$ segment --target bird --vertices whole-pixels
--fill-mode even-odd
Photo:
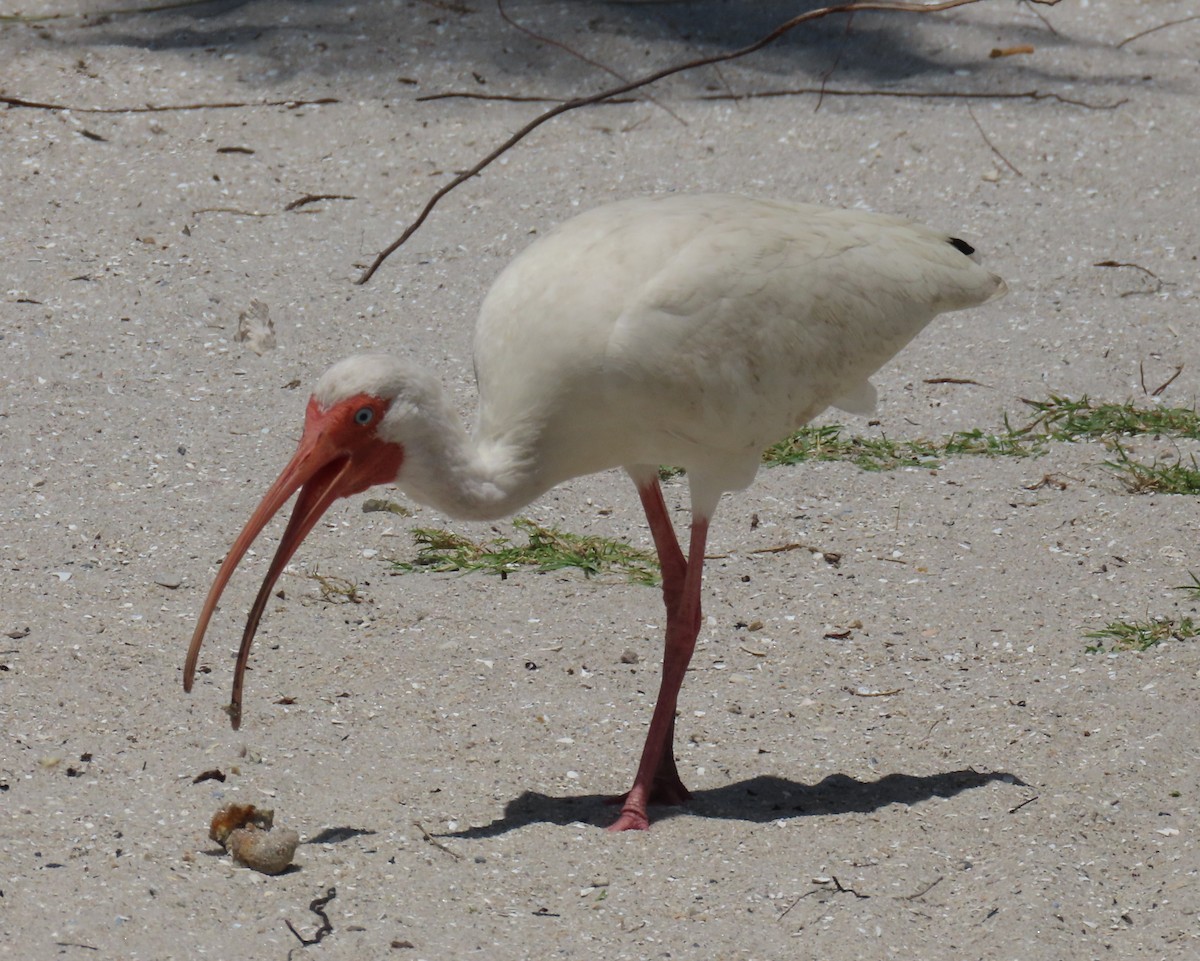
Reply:
[[[700,630],[703,568],[709,526],[722,496],[751,485],[765,449],[831,407],[862,415],[874,409],[877,394],[869,378],[940,313],[982,305],[1005,294],[1005,281],[978,264],[973,246],[959,238],[895,216],[733,195],[677,193],[621,200],[584,212],[538,238],[501,271],[483,300],[472,343],[479,400],[474,426],[469,431],[434,375],[412,363],[381,354],[363,354],[338,361],[320,377],[309,400],[299,446],[228,551],[199,614],[184,666],[184,689],[192,690],[202,642],[222,592],[251,544],[294,494],[299,495],[246,622],[236,662],[229,714],[235,730],[241,722],[243,679],[253,640],[275,582],[305,537],[333,501],[385,483],[452,518],[482,522],[508,516],[567,479],[622,468],[636,487],[659,560],[666,622],[659,690],[636,773],[609,831],[647,830],[651,804],[681,804],[691,797],[677,770],[673,744],[678,696]],[[658,480],[663,464],[684,469],[691,499],[688,544],[681,547]]]

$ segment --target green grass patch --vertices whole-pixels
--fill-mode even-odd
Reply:
[[[1101,653],[1107,651],[1145,651],[1169,639],[1186,640],[1200,636],[1200,628],[1191,617],[1185,616],[1180,618],[1153,618],[1142,621],[1123,622],[1119,621],[1111,622],[1103,628],[1086,634],[1094,642],[1085,649],[1090,653]]]
[[[1127,484],[1133,492],[1200,493],[1200,470],[1194,462],[1190,468],[1180,463],[1143,465],[1131,460],[1120,445],[1118,438],[1141,435],[1200,439],[1200,416],[1194,408],[1140,407],[1133,404],[1094,403],[1088,398],[1073,399],[1052,394],[1046,401],[1023,401],[1035,414],[1027,424],[1014,428],[1006,418],[1002,429],[994,433],[976,429],[956,432],[940,440],[895,440],[850,435],[842,425],[807,426],[764,451],[763,460],[768,465],[784,465],[810,461],[847,461],[865,470],[882,471],[906,467],[938,467],[947,459],[958,456],[1029,457],[1045,454],[1051,442],[1102,441],[1118,452],[1118,461],[1109,465],[1125,473]]]
[[[873,438],[845,435],[840,424],[803,428],[783,441],[771,446],[764,452],[763,459],[766,464],[774,466],[799,463],[805,461],[849,461],[864,470],[883,471],[906,467],[936,467],[949,457],[965,455],[1006,456],[1024,457],[1043,453],[1047,446],[1044,436],[1009,429],[999,434],[990,434],[978,429],[953,433],[941,441],[915,440],[893,441],[885,437]]]
[[[1163,435],[1184,438],[1200,439],[1200,416],[1194,408],[1156,407],[1139,407],[1130,403],[1122,404],[1109,403],[1093,404],[1087,396],[1076,400],[1052,394],[1047,401],[1023,401],[1036,412],[1034,419],[1023,431],[1039,429],[1054,440],[1067,441],[1083,439],[1111,439],[1123,436],[1150,435]]]
[[[512,525],[525,536],[525,543],[516,543],[504,534],[477,542],[458,534],[439,529],[419,528],[411,533],[419,551],[413,561],[395,563],[399,571],[464,572],[480,571],[505,576],[525,567],[544,572],[573,568],[580,569],[586,577],[615,572],[633,583],[652,585],[659,583],[658,562],[653,553],[637,549],[623,542],[596,536],[580,535],[545,527],[525,518],[515,518]]]

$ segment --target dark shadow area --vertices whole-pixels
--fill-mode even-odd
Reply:
[[[651,824],[680,816],[765,823],[786,818],[873,812],[893,804],[911,805],[936,797],[945,798],[998,781],[1024,787],[1024,781],[1007,772],[981,772],[965,769],[927,776],[888,774],[874,781],[861,781],[842,774],[831,775],[813,786],[768,774],[714,789],[696,791],[688,804],[680,806],[653,806],[650,810]],[[504,816],[487,825],[436,835],[449,838],[478,839],[493,837],[536,823],[550,823],[562,826],[581,821],[606,826],[616,818],[616,809],[601,795],[555,797],[527,791],[506,805]]]
[[[397,85],[398,74],[420,85],[423,65],[459,68],[467,86],[479,92],[573,97],[615,85],[615,79],[561,47],[538,41],[503,21],[493,0],[437,3],[366,0],[351,7],[326,0],[214,0],[201,4],[83,23],[79,30],[53,26],[61,42],[80,47],[108,45],[248,58],[249,82],[336,79],[365,85],[343,91],[356,97],[389,95],[401,98],[446,91]],[[800,86],[827,79],[845,85],[881,85],[953,77],[956,70],[970,73],[953,79],[957,89],[978,89],[990,74],[1001,74],[1007,83],[1034,86],[1074,79],[1041,72],[1031,62],[989,64],[987,49],[996,42],[1052,47],[1081,44],[1014,6],[984,4],[969,9],[988,12],[991,24],[967,24],[961,11],[927,14],[865,12],[831,16],[802,25],[743,62],[781,86]],[[521,25],[589,57],[618,58],[609,65],[631,78],[688,59],[735,51],[755,41],[792,17],[827,5],[820,2],[709,0],[691,3],[550,3],[509,0],[504,10]],[[670,81],[696,92],[721,89],[727,78],[708,67]],[[674,52],[653,51],[654,44],[669,45]]]
[[[251,0],[214,0],[208,3],[148,13],[135,20],[122,18],[96,25],[93,35],[102,42],[154,50],[204,49],[227,52],[264,45],[285,34],[309,33],[328,44],[369,34],[372,44],[402,49],[406,37],[431,25],[453,24],[486,40],[496,56],[506,47],[516,56],[527,55],[539,47],[552,59],[574,64],[581,76],[612,79],[563,50],[542,44],[501,20],[493,0],[475,0],[470,4],[423,5],[359,4],[353,17],[344,12],[345,5],[318,0],[276,0],[268,5]],[[680,39],[695,48],[697,56],[730,52],[751,44],[791,18],[827,5],[821,2],[710,0],[677,7],[673,4],[580,4],[579,18],[551,13],[544,4],[508,2],[505,8],[511,18],[534,31],[585,52],[596,40],[633,44]],[[954,67],[914,50],[899,33],[908,15],[858,15],[855,22],[840,14],[798,26],[760,55],[778,60],[780,69],[822,72],[835,64],[852,74],[867,74],[877,79],[902,77]],[[287,18],[265,16],[266,10],[287,9]],[[442,55],[453,48],[453,36],[448,36]]]
[[[355,837],[375,835],[377,832],[373,830],[348,827],[331,827],[324,829],[317,834],[303,843],[310,844],[333,844],[342,843]]]

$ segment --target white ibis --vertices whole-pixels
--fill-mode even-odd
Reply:
[[[701,624],[701,582],[707,530],[722,493],[746,488],[754,478],[764,449],[832,405],[858,414],[871,411],[876,397],[868,378],[941,312],[979,305],[1005,293],[1004,282],[975,263],[971,246],[949,235],[893,217],[723,195],[673,195],[614,203],[576,217],[532,244],[501,273],[484,301],[473,342],[480,402],[475,427],[469,434],[433,376],[421,369],[383,355],[355,356],[335,364],[321,377],[309,402],[299,447],[232,546],[205,601],[186,657],[183,688],[191,690],[203,637],[219,598],[240,559],[273,515],[299,490],[296,505],[250,613],[237,659],[230,712],[234,728],[240,724],[243,677],[252,642],[273,585],[300,543],[332,501],[387,482],[452,517],[484,521],[509,515],[567,478],[623,467],[637,487],[660,560],[667,625],[659,693],[634,781],[610,830],[647,829],[649,803],[680,803],[690,797],[675,767],[673,736],[677,698]],[[678,541],[657,479],[663,463],[686,469],[691,494],[691,532],[686,555]]]

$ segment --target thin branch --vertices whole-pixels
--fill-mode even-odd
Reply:
[[[1037,18],[1041,20],[1043,24],[1051,34],[1057,36],[1058,32],[1050,22],[1046,16],[1036,9],[1035,3],[1027,3],[1026,0],[1023,0],[1023,5],[1028,5],[1031,11]]]
[[[449,99],[467,99],[523,103],[550,103],[561,104],[569,102],[565,98],[534,95],[508,94],[490,94],[473,91],[449,91],[447,92],[430,94],[414,97],[414,102],[425,102]],[[633,97],[626,98],[613,98],[596,105],[601,106],[636,103],[641,102],[639,98]]]
[[[1163,383],[1150,392],[1151,396],[1156,397],[1160,396],[1180,375],[1184,368],[1184,364],[1179,364],[1176,368],[1173,374]]]
[[[884,97],[926,99],[961,99],[994,100],[1017,99],[1037,101],[1046,100],[1093,110],[1114,110],[1128,102],[1127,97],[1108,103],[1094,103],[1066,97],[1056,93],[1035,90],[1022,92],[922,91],[876,89],[833,89],[818,87],[802,87],[780,90],[759,91],[739,94],[703,94],[697,99],[708,100],[768,98],[807,95],[854,97]]]
[[[1198,14],[1175,20],[1166,22],[1128,37],[1116,44],[1116,48],[1119,49],[1127,44],[1147,36],[1160,30],[1194,21],[1200,20],[1200,14]]]
[[[1023,173],[1010,161],[1004,155],[995,145],[991,140],[968,104],[968,112],[984,141],[996,156],[1019,177],[1024,177]]]
[[[307,194],[287,204],[284,208],[285,211],[293,211],[304,205],[325,200],[352,200],[357,199],[353,196],[327,193],[329,194]]]
[[[458,860],[463,860],[463,855],[453,850],[444,844],[437,840],[434,836],[430,834],[420,822],[414,820],[412,823],[421,833],[424,840],[431,845]]]
[[[865,900],[871,896],[862,894],[850,887],[844,886],[835,875],[831,879],[837,892],[842,893],[851,893],[856,899]]]
[[[315,931],[311,938],[306,938],[301,935],[289,920],[285,919],[285,924],[302,945],[306,947],[316,944],[322,941],[326,935],[332,933],[334,929],[324,908],[336,897],[336,887],[329,887],[325,895],[314,899],[310,902],[309,911],[315,914],[320,918],[322,923]]]
[[[621,82],[629,82],[629,78],[603,63],[593,59],[565,43],[554,38],[539,34],[513,19],[504,8],[504,0],[496,0],[497,11],[502,19],[513,28],[534,40],[557,48],[593,67],[602,70]],[[648,99],[666,112],[685,127],[687,122],[674,111],[648,94]]]
[[[474,177],[540,126],[563,113],[607,100],[682,72],[743,57],[766,47],[799,25],[835,14],[850,14],[860,11],[873,11],[924,14],[944,11],[977,3],[981,0],[944,0],[934,3],[906,2],[902,0],[863,0],[808,11],[784,22],[753,43],[733,51],[701,58],[661,69],[636,80],[588,96],[576,98],[551,108],[529,122],[472,167],[458,175],[432,195],[416,218],[395,241],[385,248],[361,274],[356,283],[365,284],[388,257],[407,241],[420,227],[443,197],[466,181]],[[1048,6],[1053,6],[1061,0],[1030,0]]]
[[[901,900],[915,900],[922,897],[943,880],[943,876],[939,876],[927,884],[911,895],[899,896]]]
[[[702,101],[748,100],[810,95],[825,97],[864,97],[927,99],[1009,100],[1051,101],[1090,110],[1107,111],[1116,109],[1129,102],[1124,98],[1108,103],[1094,103],[1067,97],[1056,93],[1035,90],[1019,92],[923,91],[875,89],[848,89],[813,87],[794,88],[736,93],[731,91],[698,95],[695,99]],[[450,99],[467,99],[529,103],[567,103],[563,98],[537,95],[490,94],[473,91],[448,91],[416,97],[416,102]],[[640,102],[637,98],[611,98],[596,106],[619,105]]]
[[[677,39],[698,55],[701,49],[691,40],[690,36],[684,34],[678,26],[669,18],[665,15],[660,15],[659,20],[674,33]],[[732,92],[732,88],[725,76],[719,64],[713,64],[713,72],[721,85],[727,92]]]
[[[1127,268],[1137,270],[1155,282],[1154,290],[1138,290],[1124,291],[1119,294],[1120,297],[1149,294],[1156,294],[1162,291],[1165,286],[1174,286],[1174,284],[1169,284],[1151,270],[1135,263],[1114,261],[1110,259],[1094,263],[1093,267],[1114,268]]]
[[[953,385],[966,385],[977,386],[992,389],[990,386],[970,378],[964,378],[949,376],[941,376],[937,377],[924,379],[923,383],[931,385],[940,385],[944,384]]]
[[[16,97],[0,95],[0,102],[11,107],[28,108],[55,111],[69,111],[77,113],[114,114],[233,109],[256,107],[285,107],[291,109],[302,106],[334,104],[341,102],[336,98],[320,98],[312,100],[290,100],[247,102],[221,102],[172,105],[147,105],[136,107],[82,107],[59,103],[34,101]]]
[[[780,922],[798,905],[800,901],[812,895],[820,892],[822,888],[815,888],[795,898],[781,914],[776,918],[776,922]]]
[[[814,109],[814,113],[819,111],[823,103],[825,90],[828,82],[837,68],[846,49],[853,22],[853,14],[849,14],[846,19],[843,42],[839,48],[832,64],[821,76],[821,83],[820,92]]]
[[[269,212],[247,210],[242,208],[228,207],[205,207],[192,210],[192,216],[195,217],[204,213],[224,213],[242,216],[264,218],[273,215]]]

